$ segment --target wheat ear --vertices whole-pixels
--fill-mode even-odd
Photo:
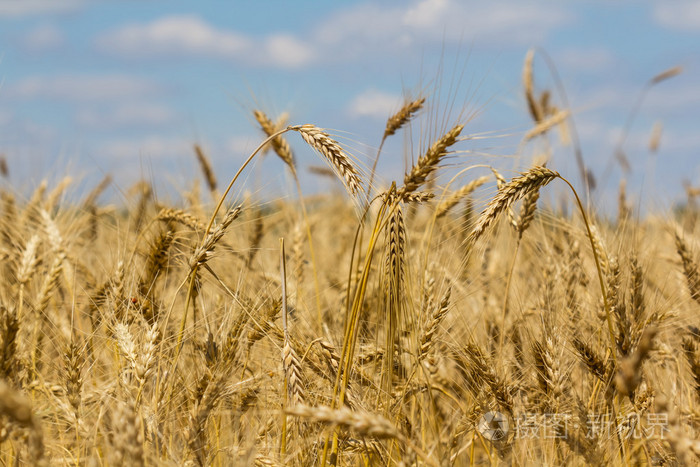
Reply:
[[[436,168],[439,163],[447,154],[450,147],[456,143],[459,136],[465,125],[456,125],[433,144],[424,155],[420,157],[409,173],[404,177],[404,186],[399,189],[397,193],[399,199],[403,199],[409,194],[415,191],[424,184],[427,178]]]
[[[29,452],[32,458],[32,465],[47,465],[46,461],[43,457],[44,453],[43,433],[40,425],[33,412],[30,400],[22,394],[8,385],[5,381],[0,380],[0,414],[20,425],[29,429],[31,433],[28,440]]]
[[[293,153],[289,144],[283,136],[279,135],[273,137],[270,143],[273,150],[291,170],[292,174],[296,175],[296,170]],[[266,114],[260,110],[254,110],[253,114],[256,120],[265,134],[269,137],[273,135],[280,130],[279,126],[270,120]]]
[[[450,195],[450,196],[438,204],[435,214],[436,218],[444,217],[453,207],[463,199],[489,180],[489,176],[482,176],[470,182]]]
[[[676,248],[682,262],[684,274],[686,278],[691,298],[700,304],[700,273],[696,262],[689,250],[685,242],[678,232],[674,232]]]
[[[353,195],[358,194],[361,190],[361,180],[356,169],[345,152],[339,144],[334,140],[322,129],[312,124],[305,124],[305,125],[289,127],[291,130],[298,131],[306,143],[316,150],[325,157],[340,176],[349,192]]]
[[[444,318],[449,310],[449,303],[451,292],[451,288],[448,288],[442,298],[438,308],[434,311],[429,323],[420,339],[420,349],[418,355],[418,360],[421,360],[427,356],[435,344],[435,337]]]
[[[524,91],[528,106],[528,109],[533,120],[538,124],[543,118],[543,111],[535,96],[534,89],[533,68],[534,50],[530,49],[527,53],[524,62],[522,76]]]
[[[194,147],[195,154],[199,163],[201,169],[210,191],[214,197],[216,196],[217,190],[217,181],[210,160],[204,152],[202,148],[199,144],[195,144]]]
[[[533,167],[527,172],[515,178],[501,188],[482,213],[468,240],[469,244],[473,244],[497,218],[501,213],[509,209],[515,202],[533,192],[537,191],[544,186],[556,178],[561,177],[558,173],[550,169],[543,167]]]
[[[425,102],[425,98],[421,98],[411,101],[406,101],[400,110],[390,117],[387,121],[383,138],[386,138],[392,135],[410,120],[423,106]]]
[[[533,128],[527,132],[523,138],[525,142],[545,133],[554,127],[564,122],[570,115],[569,111],[565,110],[560,110],[554,114],[544,119],[540,122]]]

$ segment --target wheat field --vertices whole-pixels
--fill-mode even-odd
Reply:
[[[546,150],[535,160],[519,158],[520,174],[463,162],[458,173],[451,169],[470,143],[468,122],[456,120],[425,140],[402,181],[386,182],[375,171],[385,140],[396,137],[428,114],[431,96],[411,97],[388,119],[376,154],[362,164],[329,131],[312,124],[286,124],[287,117],[253,112],[261,145],[248,161],[268,152],[296,185],[297,192],[276,201],[232,196],[243,182],[239,174],[216,174],[201,146],[194,149],[208,193],[202,194],[197,180],[182,190],[182,200],[163,205],[148,182],[140,181],[129,189],[129,202],[117,208],[98,202],[109,178],[78,200],[63,196],[71,181],[41,185],[27,198],[9,188],[2,191],[0,242],[2,286],[0,290],[0,458],[3,465],[300,465],[689,465],[698,462],[700,409],[700,283],[697,214],[692,190],[686,208],[658,216],[636,212],[621,184],[616,216],[597,212],[587,200],[588,185],[561,177]],[[545,148],[558,131],[569,131],[570,111],[533,85],[531,53],[523,69],[523,89],[532,122],[521,143]],[[307,196],[302,195],[291,139],[317,154],[319,176],[333,177],[345,191]],[[652,78],[652,85],[679,72],[672,70]]]

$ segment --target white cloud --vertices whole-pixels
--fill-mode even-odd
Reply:
[[[14,17],[41,14],[46,14],[63,12],[75,10],[84,5],[85,1],[81,0],[0,0],[0,17]]]
[[[686,152],[690,154],[696,154],[698,146],[700,148],[700,135],[696,131],[690,130],[664,129],[661,139],[660,147],[662,152],[669,154],[681,152]]]
[[[195,16],[167,16],[145,24],[130,24],[104,34],[97,39],[97,45],[100,50],[129,58],[136,57],[181,56],[210,57],[228,60],[243,60],[249,63],[267,65],[275,65],[291,68],[301,66],[309,62],[313,56],[312,49],[299,38],[283,34],[275,34],[261,41],[230,30],[217,28]]]
[[[107,129],[130,127],[151,127],[163,125],[173,122],[177,117],[177,113],[170,108],[161,104],[137,102],[121,104],[106,111],[98,111],[94,109],[85,109],[77,113],[76,120],[79,124],[92,128]]]
[[[393,112],[397,110],[401,102],[401,97],[396,95],[382,92],[375,89],[369,89],[356,96],[351,102],[349,106],[349,114],[354,117],[388,118]]]
[[[100,154],[108,158],[122,159],[129,158],[138,158],[142,157],[155,159],[185,157],[191,156],[192,150],[192,145],[191,141],[181,140],[154,135],[140,140],[129,139],[127,140],[117,140],[109,141],[99,146]]]
[[[177,55],[186,54],[193,54],[228,58],[233,57],[250,47],[250,41],[243,36],[230,31],[218,30],[199,18],[192,16],[167,16],[146,24],[130,24],[105,34],[98,38],[97,45],[103,50],[129,56]]]
[[[7,121],[7,126],[0,125],[0,142],[4,145],[14,147],[23,147],[54,146],[58,135],[58,131],[55,127],[32,120],[15,116]]]
[[[673,82],[663,82],[647,90],[639,109],[640,115],[681,114],[690,112],[697,115],[697,110],[700,106],[700,89],[693,81],[686,78],[682,75],[673,78]],[[590,88],[582,92],[572,94],[572,106],[585,112],[599,109],[611,111],[615,114],[624,116],[632,107],[646,83],[642,80],[636,82],[621,82],[613,84],[606,84]]]
[[[384,7],[377,4],[360,4],[340,11],[324,19],[313,33],[314,41],[324,49],[324,56],[338,60],[348,60],[374,53],[407,49],[415,42],[416,38],[413,30],[403,24],[402,19],[405,13],[405,7]]]
[[[700,88],[693,79],[686,79],[681,75],[672,79],[676,82],[661,83],[651,88],[642,105],[645,112],[668,112],[679,113],[690,110],[694,110],[694,114],[698,114],[697,109],[700,108]]]
[[[290,35],[274,35],[265,40],[265,45],[267,60],[271,63],[276,64],[291,68],[302,66],[310,62],[314,57],[314,52],[301,41]]]
[[[79,75],[38,76],[25,78],[16,83],[7,85],[6,95],[27,99],[37,98],[42,99],[56,99],[72,101],[107,101],[144,96],[152,96],[162,91],[162,87],[150,81],[127,75]]]
[[[661,25],[669,28],[687,30],[694,32],[698,32],[700,28],[700,3],[695,0],[689,1],[659,2],[655,6],[653,15],[655,20]]]
[[[99,50],[127,58],[164,57],[206,57],[241,62],[250,65],[296,68],[312,64],[346,61],[369,56],[379,57],[391,53],[414,54],[418,47],[458,44],[473,41],[490,46],[537,43],[544,39],[551,30],[567,23],[571,18],[564,8],[551,4],[546,8],[513,0],[503,0],[496,9],[489,4],[480,5],[453,0],[418,0],[407,4],[362,3],[337,10],[328,16],[319,19],[316,27],[302,34],[286,34],[278,31],[266,36],[256,37],[217,27],[197,16],[166,16],[147,23],[128,24],[102,34],[96,41]]]
[[[334,50],[337,57],[341,53],[343,59],[377,51],[409,51],[419,44],[458,44],[472,40],[488,45],[519,44],[530,44],[539,42],[553,29],[570,22],[570,15],[562,8],[551,3],[546,9],[536,5],[513,1],[502,1],[496,9],[490,3],[478,4],[453,0],[421,0],[408,7],[404,6],[387,7],[374,4],[362,4],[340,11],[336,14],[324,19],[314,36],[316,42]]]
[[[224,151],[235,156],[240,156],[245,154],[249,154],[255,147],[260,141],[256,142],[251,136],[246,136],[240,135],[232,137],[225,143],[224,147]]]
[[[611,50],[603,47],[596,47],[582,48],[578,47],[576,48],[568,48],[557,53],[555,57],[555,61],[570,70],[579,73],[586,73],[599,74],[602,70],[607,69],[615,64],[615,56]]]
[[[412,7],[409,8],[403,16],[404,25],[422,28],[428,28],[438,26],[447,13],[450,6],[448,0],[422,0]]]
[[[0,126],[3,126],[9,124],[13,119],[13,114],[10,112],[6,110],[0,110]]]
[[[53,25],[42,25],[33,29],[26,34],[23,41],[26,48],[32,51],[46,51],[55,49],[61,47],[65,42],[65,38],[63,33],[60,29]]]

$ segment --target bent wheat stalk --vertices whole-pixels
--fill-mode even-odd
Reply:
[[[348,190],[354,195],[360,191],[361,182],[357,171],[339,144],[320,128],[311,124],[289,126],[270,135],[258,146],[244,162],[229,183],[219,200],[210,218],[204,233],[204,242],[208,238],[217,215],[230,191],[244,170],[261,150],[272,141],[289,131],[297,131],[307,143],[323,155],[331,164],[343,179]],[[178,292],[183,286],[189,282],[182,319],[181,328],[178,334],[175,355],[172,362],[172,369],[176,367],[182,347],[185,327],[189,308],[194,296],[195,286],[198,270],[200,266],[199,262],[191,264],[189,275],[178,288]],[[176,292],[164,323],[166,327],[175,304]]]
[[[373,181],[376,173],[376,169],[383,146],[387,138],[392,135],[414,117],[417,112],[422,108],[425,102],[425,98],[420,98],[413,101],[406,101],[400,110],[393,115],[387,120],[386,127],[373,164],[367,189],[367,194],[369,195],[372,188]]]
[[[317,422],[340,427],[344,427],[361,435],[378,439],[395,439],[412,449],[427,465],[436,466],[439,465],[403,434],[387,419],[379,415],[366,412],[353,411],[346,407],[336,408],[321,406],[312,407],[304,405],[299,405],[285,409],[286,414],[311,420]]]
[[[578,207],[584,222],[595,262],[607,321],[610,340],[610,350],[613,361],[617,363],[615,335],[612,320],[611,311],[608,299],[600,261],[588,218],[579,196],[572,184],[557,172],[545,167],[535,166],[520,176],[513,179],[507,184],[501,187],[495,197],[490,201],[488,206],[482,213],[476,225],[469,236],[465,241],[467,254],[469,255],[475,243],[484,233],[489,226],[499,217],[501,213],[508,210],[516,201],[537,191],[558,177],[566,183],[573,193]]]

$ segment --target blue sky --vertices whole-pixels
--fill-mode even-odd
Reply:
[[[566,89],[587,164],[605,184],[597,199],[611,198],[622,174],[618,166],[606,170],[627,116],[644,84],[657,73],[680,64],[684,73],[649,90],[623,147],[634,167],[626,177],[633,193],[645,187],[645,204],[654,209],[682,199],[682,179],[700,186],[700,5],[696,2],[599,2],[418,0],[373,2],[268,1],[264,2],[106,1],[0,0],[0,154],[6,154],[14,187],[29,189],[44,177],[55,181],[70,173],[88,186],[110,172],[122,189],[144,176],[166,192],[184,188],[197,172],[191,144],[201,142],[213,160],[221,184],[225,182],[261,138],[249,112],[258,107],[273,115],[287,110],[291,123],[313,123],[332,130],[366,166],[379,142],[387,116],[400,106],[402,95],[423,91],[434,108],[424,113],[424,123],[415,123],[408,155],[402,148],[406,138],[398,134],[388,145],[380,167],[385,179],[399,178],[422,145],[460,115],[474,115],[464,133],[488,136],[461,147],[473,153],[458,161],[459,166],[485,162],[509,170],[521,168],[544,146],[542,142],[520,148],[519,141],[531,125],[522,93],[521,72],[525,52],[534,46],[551,56]],[[271,158],[259,162],[248,178],[248,190],[262,192],[289,184],[281,163]],[[553,167],[578,181],[572,150],[552,135]],[[551,74],[541,53],[535,57],[536,88],[555,90]],[[664,125],[660,147],[654,156],[647,149],[653,123]],[[301,166],[319,163],[317,157],[291,137]],[[303,172],[308,193],[327,184]]]

